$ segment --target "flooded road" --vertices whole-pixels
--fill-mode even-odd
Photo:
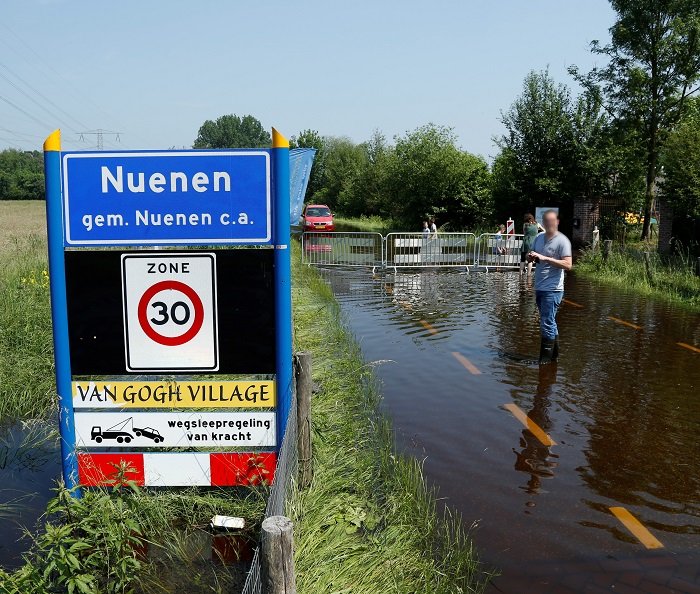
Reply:
[[[539,352],[539,330],[533,288],[515,272],[479,273],[424,271],[372,276],[367,270],[322,270],[340,303],[342,310],[368,361],[390,360],[377,366],[385,410],[393,421],[399,449],[422,460],[426,476],[450,506],[462,513],[485,563],[502,571],[491,587],[491,592],[525,593],[552,592],[700,592],[700,350],[700,316],[568,276],[564,302],[558,316],[562,346],[558,365],[540,367],[530,362]]]

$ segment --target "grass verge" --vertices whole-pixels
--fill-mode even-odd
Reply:
[[[45,418],[56,405],[48,273],[45,238],[34,234],[22,239],[17,238],[6,244],[0,254],[0,424],[6,424],[20,419]]]
[[[371,232],[385,234],[393,230],[394,225],[392,221],[378,216],[346,217],[334,216],[337,231],[364,232]]]
[[[311,487],[292,498],[290,513],[295,523],[296,568],[299,591],[306,594],[334,592],[372,593],[451,592],[481,592],[486,578],[459,517],[438,509],[435,494],[426,486],[418,461],[394,454],[392,432],[388,422],[378,413],[379,395],[373,380],[372,364],[364,362],[359,348],[344,328],[337,303],[330,290],[314,270],[298,264],[295,256],[293,291],[294,309],[295,348],[311,351],[313,358],[313,377],[322,388],[312,399],[314,477]]]
[[[632,249],[612,250],[606,262],[599,251],[586,250],[576,263],[575,270],[577,274],[592,280],[627,289],[631,289],[643,295],[656,298],[700,312],[700,278],[694,274],[692,263],[689,258],[678,257],[664,261],[656,252],[650,252],[650,263],[648,272],[644,259],[643,253]]]

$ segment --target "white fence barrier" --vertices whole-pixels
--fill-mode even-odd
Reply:
[[[490,267],[505,268],[519,268],[523,234],[493,234],[489,233],[480,235],[477,242],[478,244],[477,257],[474,262],[474,266],[488,268]]]
[[[405,267],[441,267],[458,266],[463,267],[473,265],[476,253],[476,236],[471,233],[441,233],[433,234],[411,233],[389,233],[385,239],[385,266],[394,268]]]
[[[391,268],[460,267],[486,270],[490,268],[503,269],[514,269],[519,267],[523,234],[512,235],[487,233],[477,237],[474,233],[441,233],[433,234],[411,233],[390,233],[385,237],[378,233],[344,232],[304,232],[301,237],[302,263],[324,266],[355,266]]]
[[[382,267],[384,260],[384,237],[378,233],[340,232],[305,232],[302,236],[302,263],[327,266],[353,266]]]

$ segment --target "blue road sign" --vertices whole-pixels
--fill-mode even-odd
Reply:
[[[271,170],[270,151],[264,150],[143,152],[63,152],[62,159],[65,246],[241,244],[270,244],[272,239]]]

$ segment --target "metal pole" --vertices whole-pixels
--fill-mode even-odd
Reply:
[[[75,433],[72,394],[68,325],[63,232],[63,215],[61,185],[61,161],[60,130],[56,130],[44,142],[44,163],[46,200],[49,272],[52,318],[56,382],[59,401],[59,426],[61,438],[61,453],[63,476],[67,488],[72,489],[79,485],[77,458],[75,451]],[[80,490],[75,490],[74,496],[81,497]]]
[[[278,398],[277,411],[277,447],[281,447],[286,427],[292,400],[293,363],[292,346],[291,268],[290,241],[290,193],[289,170],[289,141],[273,127],[272,139],[273,209],[274,278],[275,282],[275,331],[276,353],[276,382]]]

